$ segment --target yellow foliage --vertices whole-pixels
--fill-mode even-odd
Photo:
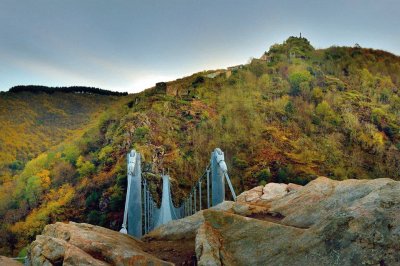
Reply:
[[[37,174],[41,181],[41,186],[43,189],[47,189],[49,188],[51,183],[50,176],[50,171],[49,171],[45,169],[43,170]]]
[[[0,95],[0,106],[5,108],[0,108],[0,128],[5,130],[0,130],[0,172],[3,170],[9,170],[7,166],[18,158],[18,160],[25,161],[37,155],[41,152],[59,143],[73,133],[79,130],[79,128],[90,123],[97,113],[113,103],[115,98],[110,96],[70,94],[66,98],[64,93],[44,94],[19,93],[17,94],[8,94]]]
[[[7,207],[9,203],[12,199],[12,197],[10,197],[10,193],[15,189],[15,183],[11,181],[8,181],[0,185],[0,213]]]
[[[71,201],[74,195],[74,190],[68,183],[57,190],[51,190],[47,195],[47,201],[45,202],[39,207],[35,209],[26,217],[25,221],[18,222],[11,226],[11,231],[16,234],[21,236],[23,238],[31,238],[42,231],[45,225],[50,222],[50,217],[52,214],[55,218],[61,212],[63,207]]]
[[[379,147],[383,146],[384,144],[384,133],[380,132],[375,132],[373,135],[373,140],[375,144]]]

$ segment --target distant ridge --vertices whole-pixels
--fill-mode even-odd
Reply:
[[[69,93],[80,93],[97,94],[101,95],[124,96],[129,94],[126,92],[118,92],[106,90],[101,89],[93,87],[76,86],[64,87],[51,87],[36,85],[19,85],[11,88],[10,88],[8,92],[13,93],[29,92],[34,93],[39,93],[43,92],[44,93],[51,94],[56,92]]]

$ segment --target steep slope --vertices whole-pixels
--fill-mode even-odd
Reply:
[[[82,131],[80,136],[65,141],[28,162],[22,171],[0,187],[0,195],[7,195],[0,203],[0,217],[4,222],[0,232],[6,236],[1,244],[3,253],[17,252],[33,239],[47,223],[68,220],[91,223],[117,230],[121,225],[126,182],[126,153],[133,147],[143,155],[145,174],[155,182],[150,187],[156,199],[160,193],[160,178],[153,174],[166,169],[174,180],[174,200],[178,201],[202,172],[208,163],[210,152],[217,146],[224,151],[235,189],[239,191],[270,182],[288,182],[305,184],[320,174],[339,180],[348,178],[367,179],[388,177],[398,180],[400,175],[399,126],[400,99],[398,93],[400,85],[400,58],[385,52],[355,47],[334,47],[316,51],[305,38],[291,37],[282,44],[275,45],[260,59],[255,59],[249,64],[222,70],[203,72],[172,82],[158,83],[155,87],[138,94],[123,97]]]
[[[51,94],[37,91],[36,88],[26,87],[15,87],[10,90],[12,92],[0,93],[0,177],[4,177],[7,174],[23,169],[25,163],[35,157],[40,153],[57,144],[72,134],[74,130],[82,129],[91,120],[93,116],[99,114],[117,98],[95,94],[69,94],[58,92],[58,88],[52,88],[56,91]],[[17,88],[23,88],[27,91],[14,92]],[[49,89],[48,87],[40,87]]]

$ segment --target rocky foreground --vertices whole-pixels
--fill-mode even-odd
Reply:
[[[240,195],[237,202],[225,202],[211,209],[201,211],[192,216],[171,222],[158,228],[147,235],[141,240],[93,225],[71,223],[67,224],[59,223],[47,226],[42,234],[31,244],[30,261],[33,265],[129,265],[149,265],[194,264],[197,258],[198,265],[400,265],[400,182],[388,179],[334,181],[324,177],[320,177],[304,187],[292,184],[268,184],[264,187],[257,187]]]

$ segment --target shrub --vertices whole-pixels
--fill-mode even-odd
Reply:
[[[9,165],[9,169],[13,170],[14,171],[22,170],[24,168],[24,164],[23,162],[19,160],[16,160],[10,164]]]
[[[111,163],[115,161],[114,160],[111,156],[112,156],[111,154],[113,151],[113,147],[112,147],[108,145],[101,149],[101,150],[98,155],[98,157],[100,161],[105,163],[110,162],[110,158],[111,159]]]
[[[200,76],[196,77],[196,79],[192,82],[192,86],[195,88],[196,88],[201,84],[205,82],[205,80],[203,76]]]
[[[371,119],[374,124],[379,128],[382,128],[382,126],[385,122],[385,111],[380,108],[374,108],[371,113]]]
[[[95,167],[93,163],[89,161],[85,161],[82,156],[80,156],[77,161],[78,172],[81,178],[82,177],[89,176],[95,172]]]
[[[293,114],[294,114],[295,109],[293,108],[295,108],[292,102],[293,101],[288,101],[286,105],[285,106],[285,113],[289,116]]]
[[[323,92],[321,88],[319,87],[315,87],[314,89],[313,87],[312,94],[312,98],[315,103],[320,103],[323,99]]]
[[[110,197],[110,210],[113,211],[119,211],[124,209],[125,200],[125,196],[121,189],[120,188],[116,188],[113,193]]]
[[[248,165],[247,161],[246,161],[235,156],[234,158],[233,156],[233,166],[241,170],[242,170],[248,167]]]
[[[61,161],[55,165],[52,170],[51,173],[53,187],[57,187],[65,183],[69,182],[73,183],[75,175],[76,175],[76,170],[71,164],[71,163],[63,161]]]
[[[86,208],[94,208],[98,205],[98,201],[100,197],[100,194],[96,191],[94,191],[86,198],[85,203]]]
[[[327,101],[322,101],[322,102],[318,104],[315,110],[316,115],[323,121],[334,124],[335,123],[337,122],[337,117],[336,119],[335,113],[330,106]]]
[[[143,126],[145,127],[140,127],[136,128],[135,132],[134,133],[134,137],[137,142],[143,142],[147,140],[147,136],[150,130],[148,129],[150,128]]]
[[[310,73],[307,71],[301,71],[299,72],[295,72],[289,76],[289,82],[291,87],[290,94],[294,96],[296,96],[300,95],[301,91],[301,86],[300,88],[301,83],[306,82],[306,83],[310,82],[312,77]]]
[[[266,183],[272,181],[270,180],[272,175],[269,168],[265,168],[267,169],[263,169],[258,172],[257,171],[256,177],[259,182],[265,181],[264,182]]]
[[[65,146],[63,151],[61,155],[61,157],[72,164],[75,164],[79,156],[80,152],[79,148],[77,146],[73,145],[69,145]]]
[[[88,223],[91,224],[95,225],[104,226],[106,223],[106,214],[96,210],[93,210],[88,214],[87,219]]]

